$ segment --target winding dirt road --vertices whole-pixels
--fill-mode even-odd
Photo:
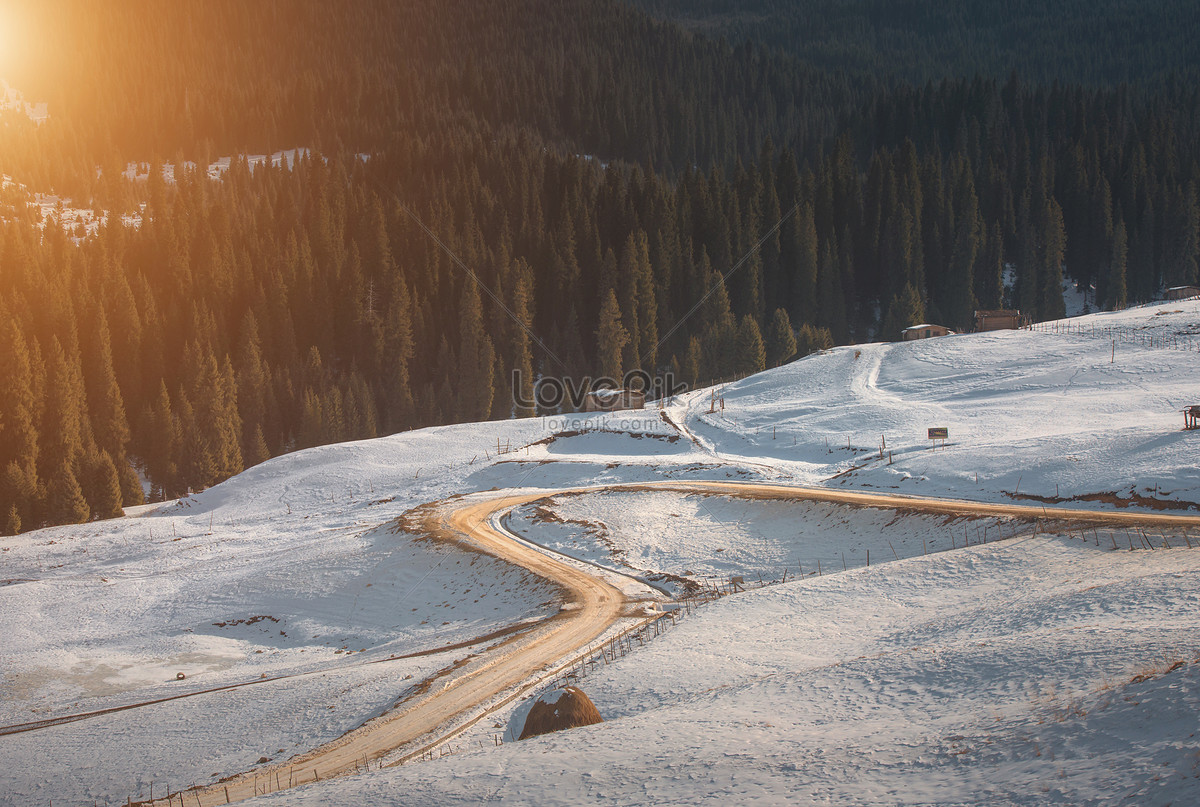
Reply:
[[[398,750],[404,752],[396,765],[444,739],[441,728],[460,724],[467,713],[583,648],[603,634],[618,618],[626,601],[622,593],[605,581],[543,553],[495,529],[490,522],[492,515],[509,510],[545,495],[540,493],[470,501],[430,516],[425,526],[431,534],[471,550],[485,552],[520,566],[562,588],[567,609],[526,633],[502,642],[449,669],[432,681],[431,685],[390,712],[321,747],[280,764],[269,765],[210,786],[189,790],[142,804],[167,805],[174,802],[205,807],[227,803],[369,767]]]
[[[627,598],[607,582],[531,546],[492,526],[494,516],[553,494],[608,490],[621,491],[662,490],[760,499],[826,501],[858,506],[970,516],[1004,516],[1028,519],[1064,520],[1127,527],[1136,526],[1200,528],[1200,516],[1085,510],[1010,504],[998,504],[754,483],[707,481],[669,481],[595,486],[461,500],[428,509],[424,527],[430,534],[469,550],[485,552],[522,567],[562,588],[566,609],[533,629],[509,638],[443,671],[429,686],[388,713],[307,754],[230,778],[223,782],[154,800],[153,805],[181,804],[211,807],[377,765],[379,759],[401,753],[396,765],[423,752],[463,728],[468,713],[578,652],[603,634],[620,617]]]

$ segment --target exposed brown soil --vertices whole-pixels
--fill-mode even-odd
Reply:
[[[1126,497],[1113,492],[1085,494],[1067,498],[1029,494],[1006,494],[1010,499],[1036,501],[1048,504],[1058,504],[1068,502],[1097,502],[1121,508],[1135,506],[1162,511],[1179,511],[1200,510],[1200,504],[1184,501],[1180,501],[1143,496],[1132,491]]]

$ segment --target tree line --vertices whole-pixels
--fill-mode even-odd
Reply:
[[[0,371],[14,390],[0,398],[0,525],[9,532],[112,515],[141,500],[138,467],[158,499],[206,487],[283,451],[435,424],[533,415],[531,386],[539,376],[617,377],[634,368],[695,383],[762,369],[835,344],[898,336],[901,328],[926,320],[968,329],[975,307],[1017,306],[1039,320],[1063,315],[1063,279],[1088,287],[1097,308],[1150,298],[1164,285],[1196,282],[1200,250],[1198,105],[1196,88],[1146,91],[1040,86],[981,78],[914,86],[859,83],[829,73],[822,80],[834,100],[797,132],[789,128],[798,109],[821,97],[775,106],[757,90],[730,84],[727,102],[705,107],[694,79],[742,64],[746,81],[796,95],[808,80],[791,59],[695,38],[621,7],[590,4],[582,62],[559,74],[556,101],[545,85],[495,87],[508,63],[435,68],[409,64],[400,75],[423,76],[421,104],[363,104],[335,123],[323,98],[289,99],[291,116],[318,147],[292,169],[235,162],[219,181],[182,164],[215,142],[232,143],[238,105],[272,90],[272,68],[245,80],[252,90],[218,121],[201,100],[188,100],[192,131],[135,134],[112,122],[112,159],[85,170],[97,146],[78,133],[82,112],[37,127],[12,117],[5,132],[25,169],[49,182],[53,155],[80,163],[62,179],[110,210],[138,210],[141,226],[106,225],[95,238],[78,239],[17,209],[0,230]],[[524,16],[533,4],[466,35],[494,39],[493,55],[548,29]],[[147,181],[124,180],[115,164],[154,145],[178,147],[173,183],[155,158]],[[324,31],[314,19],[295,14],[272,17],[255,30]],[[610,78],[613,55],[640,48],[643,77]],[[355,26],[331,22],[321,52],[340,53]],[[694,99],[685,146],[671,135],[685,106],[667,99]],[[233,4],[229,13],[255,15],[279,8],[269,4]],[[561,101],[574,93],[588,102],[586,122]],[[437,105],[463,88],[477,82],[476,98]],[[739,103],[747,117],[734,137],[725,128]],[[240,60],[276,52],[268,36],[260,53],[244,42]],[[664,132],[651,152],[632,132]],[[562,20],[562,41],[579,34],[581,24]],[[647,106],[633,89],[642,83],[660,103]],[[170,106],[148,99],[150,121]],[[702,66],[685,82],[678,65]],[[380,77],[394,67],[380,55]]]

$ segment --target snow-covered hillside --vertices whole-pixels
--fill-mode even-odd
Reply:
[[[1200,648],[1196,640],[1200,599],[1200,551],[1108,552],[1080,541],[1045,537],[977,547],[751,591],[714,603],[649,645],[582,680],[606,723],[458,755],[261,799],[263,804],[473,804],[483,802],[529,805],[632,804],[1014,804],[1191,803],[1200,789],[1200,745],[1195,738],[1200,691]]]
[[[665,480],[756,480],[992,501],[1103,508],[1117,504],[1198,514],[1200,432],[1182,432],[1181,407],[1200,402],[1200,352],[1104,339],[1042,332],[1006,332],[834,349],[725,387],[716,393],[696,390],[661,411],[473,424],[424,430],[282,456],[194,497],[118,519],[0,539],[1,725],[9,726],[186,695],[163,702],[0,737],[0,804],[117,802],[215,779],[311,748],[386,710],[425,677],[487,644],[488,634],[558,612],[555,589],[497,560],[397,531],[396,519],[419,505],[471,491],[562,488]],[[472,751],[264,797],[265,803],[659,803],[738,802],[925,803],[1168,802],[1200,791],[1197,749],[1200,547],[1115,552],[1072,538],[1044,535],[962,548],[961,539],[993,524],[815,503],[754,502],[658,491],[607,491],[564,496],[516,511],[507,522],[527,539],[624,572],[706,579],[804,568],[803,579],[722,599],[581,683],[607,723],[498,748],[485,741],[516,703],[458,742]],[[1178,335],[1200,333],[1200,302],[1188,301],[1077,320]],[[925,429],[948,426],[948,446],[932,448]]]
[[[1197,434],[1182,431],[1182,408],[1200,402],[1200,343],[1190,342],[1192,349],[1161,348],[1096,336],[1022,331],[1002,331],[904,343],[867,345],[831,350],[722,389],[724,408],[710,415],[711,399],[702,394],[690,398],[687,421],[702,444],[720,457],[757,457],[781,477],[804,483],[821,483],[997,501],[1021,494],[1056,499],[1109,494],[1128,501],[1133,495],[1168,502],[1200,502],[1200,476],[1196,469]],[[1076,318],[1077,328],[1191,337],[1200,332],[1200,303],[1193,300]],[[926,435],[928,427],[948,427],[947,449],[934,450]]]

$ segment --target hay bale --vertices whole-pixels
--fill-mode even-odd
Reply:
[[[561,730],[603,722],[602,718],[595,706],[582,690],[574,686],[568,686],[562,689],[546,693],[539,697],[533,705],[525,719],[524,728],[520,735],[521,740],[531,737]]]

